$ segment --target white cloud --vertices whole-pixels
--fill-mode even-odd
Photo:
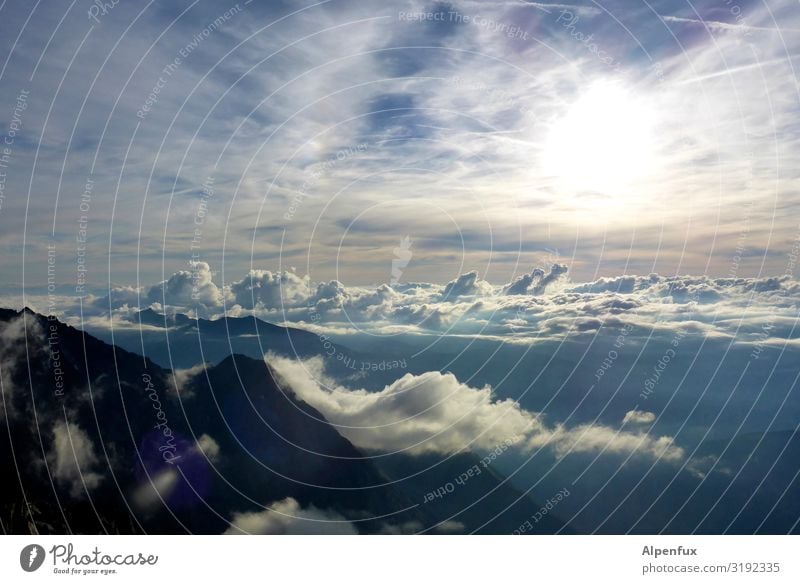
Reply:
[[[102,475],[92,470],[98,462],[91,440],[86,432],[72,422],[57,421],[53,428],[53,443],[48,459],[52,475],[56,481],[68,487],[72,497],[79,497],[97,487],[103,479]]]
[[[132,500],[137,507],[144,511],[152,511],[168,499],[180,482],[180,473],[172,466],[165,466],[141,482],[134,490],[132,494]],[[185,454],[196,456],[202,454],[210,463],[217,463],[220,458],[220,448],[216,440],[208,434],[202,434],[197,440],[193,448]]]
[[[443,299],[450,300],[463,296],[484,296],[493,293],[493,287],[487,282],[480,279],[477,271],[472,271],[461,275],[447,284],[442,292]]]
[[[212,463],[218,462],[220,453],[220,448],[217,442],[212,437],[207,434],[203,434],[197,439],[196,448]]]
[[[172,377],[172,386],[178,395],[184,399],[192,396],[192,394],[187,387],[190,381],[191,381],[197,376],[205,372],[208,364],[202,363],[187,369],[174,369]]]
[[[206,317],[253,315],[275,323],[295,324],[314,332],[336,335],[364,332],[377,335],[398,334],[435,336],[444,334],[499,340],[520,344],[597,334],[601,327],[611,331],[627,326],[633,328],[632,336],[646,337],[651,333],[673,333],[680,328],[688,334],[730,339],[736,342],[776,346],[798,343],[793,330],[800,293],[800,285],[793,277],[737,278],[713,278],[705,276],[628,275],[575,284],[566,280],[566,267],[557,263],[547,270],[539,268],[505,285],[492,285],[478,277],[476,272],[465,273],[444,286],[432,283],[391,286],[383,284],[371,289],[347,286],[337,281],[314,283],[307,277],[258,271],[221,290],[208,283],[211,297],[227,296],[227,305],[200,305]],[[82,318],[74,297],[58,297],[59,306],[65,311],[66,321],[78,327],[107,328],[113,324],[102,307],[84,304]],[[198,304],[177,293],[170,296],[176,305],[151,304],[156,311],[193,313]],[[135,309],[126,305],[110,313],[115,327],[139,327]],[[27,303],[40,310],[47,305],[47,297],[26,296]],[[180,271],[167,281],[186,283],[187,274]],[[251,288],[255,285],[256,304],[252,303]],[[247,297],[254,308],[244,308]],[[202,272],[211,273],[206,264]],[[162,284],[150,289],[161,290]],[[181,288],[176,284],[165,287]]]
[[[173,492],[179,481],[179,475],[176,469],[168,467],[159,471],[148,480],[143,481],[133,492],[132,497],[132,502],[140,509],[144,511],[151,511],[158,507]]]
[[[26,336],[33,338],[43,338],[43,332],[37,319],[25,317],[21,315],[6,322],[0,322],[0,382],[2,386],[3,400],[2,415],[1,419],[14,417],[16,413],[15,406],[16,385],[13,379],[19,365],[26,362],[27,358],[26,351]]]
[[[311,294],[311,284],[308,277],[301,277],[292,272],[285,271],[280,273],[267,270],[261,270],[253,269],[241,280],[232,283],[230,289],[234,302],[245,308],[251,309],[259,305],[268,310],[272,309],[293,308],[306,304]]]
[[[565,276],[568,271],[568,266],[561,264],[553,264],[548,272],[540,268],[536,268],[529,274],[521,276],[503,288],[505,295],[541,295],[551,286]]]
[[[623,425],[628,424],[650,424],[655,421],[656,417],[652,412],[649,412],[637,410],[631,410],[626,413],[623,420]]]
[[[220,307],[224,298],[222,292],[213,281],[213,275],[208,262],[194,261],[190,263],[190,270],[181,270],[174,273],[169,279],[153,286],[147,291],[147,300],[152,303],[158,303],[177,306],[190,307],[201,307],[205,310]]]
[[[666,22],[696,25],[710,30],[729,31],[734,31],[744,33],[753,31],[775,33],[773,34],[792,32],[800,32],[797,30],[791,30],[781,27],[763,27],[749,26],[743,23],[732,23],[701,19],[679,17],[667,15],[660,16],[660,18]]]
[[[547,426],[539,414],[523,410],[514,400],[495,400],[490,387],[473,388],[459,382],[454,375],[433,371],[418,375],[407,374],[378,392],[344,388],[325,376],[321,357],[304,361],[269,355],[265,358],[281,381],[300,398],[319,410],[340,432],[357,446],[368,451],[449,454],[465,451],[478,451],[494,448],[503,443],[512,444],[525,451],[537,448],[551,448],[559,457],[571,453],[601,452],[635,454],[674,462],[685,458],[685,453],[667,436],[657,437],[595,425],[581,425],[571,428],[561,425]]]
[[[261,535],[309,535],[313,534],[332,535],[354,535],[358,533],[355,526],[341,515],[332,511],[318,509],[312,505],[303,509],[295,498],[290,497],[269,505],[264,511],[239,513],[234,514],[230,527],[225,531],[226,535],[240,535],[244,534]]]

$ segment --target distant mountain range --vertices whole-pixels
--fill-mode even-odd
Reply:
[[[323,415],[276,382],[266,362],[235,353],[241,339],[255,334],[266,350],[312,355],[320,340],[313,333],[280,327],[250,318],[198,322],[181,315],[168,319],[149,310],[138,314],[142,324],[170,331],[161,348],[151,339],[143,357],[48,317],[31,312],[0,309],[0,360],[4,419],[8,431],[0,433],[0,461],[5,479],[0,490],[0,523],[5,533],[221,533],[229,529],[231,521],[246,514],[264,513],[264,508],[291,497],[300,507],[336,517],[359,533],[438,532],[510,533],[542,508],[493,470],[435,505],[425,502],[426,496],[478,462],[471,453],[440,459],[400,455],[368,457],[338,433]],[[215,363],[188,372],[161,367],[165,354],[185,365],[197,363],[189,356],[201,343],[205,362]],[[553,513],[536,523],[532,533],[553,533],[565,527]],[[231,340],[226,357],[220,336]],[[124,344],[134,349],[130,337]]]
[[[162,367],[171,368],[189,368],[201,363],[218,363],[230,355],[236,353],[260,359],[267,350],[283,355],[306,357],[318,354],[322,349],[322,343],[317,335],[302,329],[275,325],[254,317],[225,317],[214,320],[194,319],[184,314],[164,315],[149,308],[140,311],[128,319],[135,327],[86,327],[87,331],[105,341],[139,354],[145,354]]]

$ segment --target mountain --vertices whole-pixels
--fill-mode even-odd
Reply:
[[[215,365],[173,372],[144,357],[105,343],[80,330],[29,311],[0,310],[0,381],[2,385],[2,416],[9,430],[0,436],[0,460],[5,478],[0,489],[0,523],[6,533],[223,533],[239,518],[275,520],[275,513],[264,509],[290,499],[310,517],[330,517],[360,533],[443,531],[439,525],[451,509],[463,509],[474,501],[472,489],[464,489],[443,506],[424,505],[419,495],[447,474],[400,477],[391,474],[426,461],[409,456],[397,457],[393,467],[378,465],[347,440],[316,410],[277,383],[264,360],[230,354]],[[521,496],[524,502],[519,522],[540,506],[506,485],[498,475],[487,473],[480,489],[499,488],[488,518]],[[517,516],[496,524],[466,512],[447,525],[447,529],[503,533],[517,523]],[[176,319],[175,326],[204,332],[204,325]],[[557,520],[539,526],[553,533],[562,526]],[[236,318],[215,327],[247,327]],[[440,467],[454,472],[469,460]],[[331,523],[311,523],[305,527],[313,531]]]
[[[800,454],[800,432],[782,431],[737,435],[727,440],[706,440],[686,462],[686,466],[675,464],[654,464],[650,461],[609,455],[604,460],[578,454],[557,458],[543,451],[526,461],[510,455],[498,459],[497,466],[501,472],[511,475],[515,486],[535,485],[530,497],[543,499],[567,484],[572,495],[560,503],[557,510],[559,517],[579,532],[607,534],[723,534],[783,534],[800,532],[800,485],[797,472],[797,461]]]
[[[146,355],[156,363],[165,368],[187,369],[202,363],[218,363],[231,354],[237,353],[255,358],[261,358],[266,351],[270,350],[281,355],[307,357],[319,354],[323,349],[323,343],[316,334],[300,329],[275,325],[253,317],[225,317],[215,320],[195,319],[183,314],[163,315],[149,308],[138,312],[125,325],[117,326],[112,329],[87,323],[84,327],[87,332],[109,343],[141,355]]]
[[[407,354],[401,347],[381,347],[372,350],[356,349],[341,341],[300,328],[276,325],[254,317],[224,317],[212,320],[194,318],[180,313],[166,315],[147,308],[111,328],[94,324],[90,321],[81,324],[83,330],[104,341],[140,355],[145,355],[165,369],[188,369],[206,363],[217,364],[233,353],[260,360],[267,351],[283,356],[301,358],[320,357],[324,359],[327,373],[341,380],[357,379],[361,387],[371,390],[379,390],[408,372],[423,373],[428,365],[434,370],[447,361],[428,355],[413,360],[404,358]]]
[[[443,458],[433,455],[417,456],[397,456],[382,458],[377,461],[379,468],[417,501],[422,503],[422,510],[433,524],[462,523],[467,530],[479,533],[512,534],[521,528],[527,533],[536,534],[556,533],[560,530],[567,535],[575,532],[556,516],[557,511],[541,513],[542,506],[531,499],[488,464],[484,464],[479,456],[469,453],[461,453]],[[523,527],[528,520],[530,527]]]

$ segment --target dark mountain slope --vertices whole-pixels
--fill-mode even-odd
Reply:
[[[30,312],[0,311],[4,417],[9,429],[0,436],[0,460],[7,480],[2,485],[0,516],[6,532],[190,532],[221,533],[234,512],[259,511],[261,506],[291,495],[302,504],[335,511],[349,518],[389,517],[378,521],[359,521],[361,531],[378,531],[386,522],[419,519],[413,510],[393,518],[396,512],[414,505],[392,487],[375,487],[385,482],[379,471],[313,409],[278,388],[264,362],[234,356],[191,379],[177,379],[148,360],[99,341],[81,331]],[[148,476],[169,484],[159,492],[149,486]]]

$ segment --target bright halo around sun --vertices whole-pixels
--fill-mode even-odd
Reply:
[[[612,199],[630,194],[636,184],[653,175],[655,163],[654,113],[643,100],[618,83],[599,83],[592,86],[573,103],[564,116],[553,124],[546,140],[543,159],[545,172],[555,178],[557,190],[579,196],[587,192],[600,194]]]

